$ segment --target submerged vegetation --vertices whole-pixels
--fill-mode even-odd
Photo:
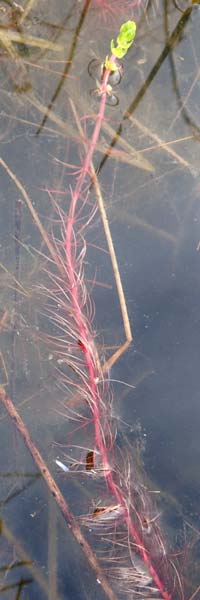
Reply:
[[[20,4],[0,1],[1,69],[1,214],[1,285],[0,318],[1,347],[0,416],[2,461],[1,474],[1,530],[2,550],[0,591],[5,598],[61,600],[65,598],[89,599],[197,600],[199,595],[199,518],[198,431],[188,426],[196,412],[194,380],[198,391],[198,365],[195,372],[199,306],[198,257],[199,245],[198,218],[199,154],[198,93],[199,9],[193,3],[157,2],[97,0],[70,2],[28,0]]]

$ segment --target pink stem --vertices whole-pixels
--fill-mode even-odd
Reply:
[[[72,196],[68,219],[67,220],[65,236],[65,253],[67,270],[70,290],[76,323],[79,331],[81,344],[85,357],[86,366],[88,373],[89,386],[91,399],[91,409],[93,413],[93,420],[94,424],[96,445],[100,453],[107,483],[110,490],[115,497],[117,501],[124,509],[124,518],[133,539],[144,562],[147,566],[150,574],[162,596],[163,600],[172,600],[171,595],[165,589],[164,585],[156,571],[152,563],[148,552],[145,548],[141,539],[135,528],[128,511],[125,500],[114,480],[109,464],[106,445],[102,436],[101,427],[101,416],[98,398],[98,392],[96,379],[98,374],[96,371],[92,355],[90,334],[82,311],[79,296],[79,291],[74,269],[72,248],[73,242],[73,229],[75,221],[76,208],[85,182],[86,176],[90,170],[90,165],[96,145],[98,141],[105,110],[106,96],[106,91],[110,70],[106,68],[102,81],[100,106],[90,145],[82,167],[81,173],[79,177],[74,191],[72,191]],[[115,62],[115,57],[111,56],[111,61]]]

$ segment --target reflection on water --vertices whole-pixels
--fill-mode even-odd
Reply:
[[[128,1],[123,4],[110,0],[66,2],[50,0],[41,3],[30,1],[20,3],[0,1],[1,57],[0,83],[1,119],[0,129],[1,161],[1,296],[0,300],[1,382],[17,406],[22,417],[75,515],[85,514],[94,494],[103,504],[100,482],[90,483],[74,473],[68,477],[56,466],[55,459],[65,462],[72,439],[71,425],[65,414],[66,393],[60,384],[58,370],[63,368],[51,338],[57,332],[48,315],[49,251],[26,201],[26,191],[51,240],[52,230],[57,241],[60,225],[57,208],[67,211],[75,178],[84,154],[84,144],[90,139],[99,105],[98,97],[90,94],[92,85],[88,66],[93,61],[101,62],[108,52],[110,39],[115,37],[123,20],[135,18],[139,24],[135,44],[123,62],[123,73],[117,89],[118,104],[106,107],[106,115],[94,159],[116,248],[134,339],[129,349],[111,369],[114,396],[113,413],[118,431],[116,441],[121,453],[126,446],[137,464],[142,476],[147,471],[150,488],[159,491],[158,513],[169,545],[181,554],[181,564],[189,563],[185,578],[187,599],[199,584],[199,504],[200,494],[199,471],[200,446],[199,439],[199,257],[200,241],[199,182],[200,174],[199,151],[199,40],[200,6],[182,1],[142,2],[139,7]],[[1,542],[0,591],[5,599],[103,599],[105,595],[88,565],[86,559],[63,522],[27,450],[2,410],[0,417],[1,443]],[[87,284],[95,305],[95,325],[99,355],[107,358],[125,341],[115,284],[100,217],[96,214],[86,233],[88,248],[86,267]],[[86,443],[83,428],[74,435],[78,445],[84,447]],[[95,202],[95,189],[91,184],[88,199],[89,207]],[[77,398],[71,393],[70,410],[77,406]],[[11,169],[12,178],[4,165]]]

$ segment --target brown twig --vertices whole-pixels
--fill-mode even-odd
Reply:
[[[25,548],[7,525],[5,520],[0,520],[0,528],[1,540],[2,542],[2,537],[6,539],[7,543],[12,546],[17,556],[19,556],[24,564],[31,574],[34,579],[38,584],[43,592],[47,595],[49,587],[48,581],[44,575],[42,571],[37,565],[33,559],[27,552]],[[63,596],[58,595],[56,600],[63,600]]]
[[[57,551],[57,513],[56,506],[52,498],[50,496],[48,506],[48,565],[49,581],[48,600],[57,600],[58,591],[57,586],[58,582],[57,573],[58,560]]]
[[[131,115],[130,116],[130,120],[141,132],[145,134],[156,142],[156,145],[142,149],[142,153],[154,150],[161,149],[162,149],[167,153],[174,159],[182,166],[192,170],[193,165],[187,161],[179,154],[172,148],[170,144],[172,144],[175,142],[167,142],[160,138],[157,134],[153,132],[136,118]]]
[[[113,270],[120,306],[126,339],[126,340],[107,361],[103,364],[103,371],[108,371],[113,365],[128,348],[133,339],[130,324],[124,291],[123,288],[113,241],[107,216],[102,195],[101,190],[95,170],[93,162],[90,162],[91,176],[95,188],[99,210],[104,228],[104,231],[108,247]],[[83,131],[73,102],[70,98],[70,103],[77,126],[83,140]]]
[[[64,497],[52,476],[45,462],[37,448],[34,444],[24,423],[18,413],[13,403],[6,393],[3,387],[0,385],[0,400],[4,406],[7,412],[24,441],[46,484],[67,524],[76,540],[81,547],[91,567],[95,573],[98,583],[100,583],[106,595],[109,600],[116,600],[116,597],[107,580],[104,576],[101,568],[92,549],[85,538]]]
[[[32,9],[35,3],[36,5],[37,1],[38,0],[27,0],[27,1],[23,10],[22,15],[20,19],[20,25],[22,25],[22,24],[25,20],[29,14],[29,13]]]
[[[0,157],[0,163],[7,173],[12,181],[13,181],[20,192],[26,203],[32,216],[35,223],[50,253],[51,257],[58,267],[59,271],[63,274],[61,265],[58,261],[57,254],[53,244],[51,242],[45,229],[42,224],[36,211],[34,208],[32,203],[24,187],[18,178],[8,166],[6,162]]]

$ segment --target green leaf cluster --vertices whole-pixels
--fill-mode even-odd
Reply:
[[[134,21],[128,21],[122,24],[119,34],[116,40],[116,43],[113,39],[111,42],[110,48],[113,55],[120,59],[124,57],[128,51],[128,50],[132,44],[136,33],[136,25]]]

